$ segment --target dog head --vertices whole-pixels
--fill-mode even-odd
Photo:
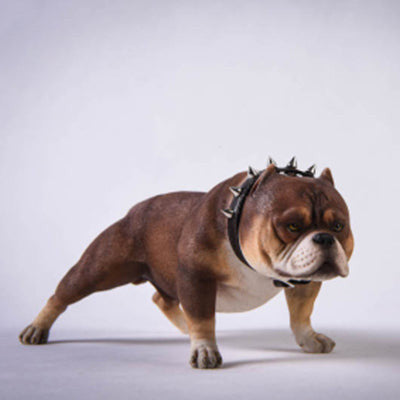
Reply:
[[[272,278],[284,280],[295,279],[321,281],[339,276],[346,277],[349,272],[348,262],[353,250],[353,238],[351,230],[348,209],[342,197],[335,188],[331,172],[327,167],[318,178],[291,176],[279,174],[272,163],[258,178],[247,198],[243,209],[240,228],[240,242],[246,258],[257,271]]]

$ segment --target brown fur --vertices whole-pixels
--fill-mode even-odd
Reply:
[[[207,193],[193,192],[177,192],[154,197],[134,206],[125,217],[108,228],[93,241],[76,264],[69,271],[58,285],[54,294],[35,320],[19,335],[23,344],[37,344],[46,342],[49,329],[59,315],[71,304],[95,292],[109,289],[129,283],[137,284],[149,282],[157,289],[153,300],[173,323],[184,332],[189,331],[194,348],[191,360],[192,366],[204,368],[217,367],[222,361],[215,344],[215,305],[218,284],[229,281],[231,271],[228,259],[222,247],[227,240],[227,221],[219,210],[229,206],[232,196],[227,188],[243,183],[246,173],[240,173],[219,184]],[[297,237],[285,229],[285,220],[299,219],[311,230],[319,228],[328,229],[335,212],[347,222],[345,231],[335,234],[350,258],[353,245],[346,205],[334,188],[331,173],[325,170],[320,179],[288,177],[274,173],[274,167],[269,167],[258,180],[251,193],[246,200],[241,223],[240,238],[244,251],[250,262],[260,262],[270,265],[286,245],[294,241]],[[310,314],[321,283],[312,283],[308,287],[286,290],[292,328],[301,344],[304,329],[310,329]],[[259,239],[255,241],[254,231]]]

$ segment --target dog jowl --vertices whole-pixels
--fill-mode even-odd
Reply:
[[[250,168],[248,173],[242,172],[218,184],[208,192],[177,192],[156,196],[134,206],[126,216],[102,232],[89,246],[76,264],[67,273],[34,321],[20,333],[20,341],[25,344],[43,344],[47,342],[49,330],[59,315],[70,305],[95,292],[110,289],[130,283],[135,285],[148,282],[155,287],[154,302],[177,328],[190,335],[191,345],[190,364],[196,368],[216,368],[223,362],[215,338],[215,312],[241,312],[260,306],[283,290],[285,294],[290,314],[290,324],[296,340],[304,351],[315,353],[330,352],[335,345],[333,340],[313,330],[310,321],[313,305],[323,281],[340,276],[348,276],[348,263],[354,246],[347,206],[335,187],[330,169],[326,169],[316,178],[312,167],[306,171],[298,170],[294,158],[285,168],[278,168],[273,161],[261,173]]]

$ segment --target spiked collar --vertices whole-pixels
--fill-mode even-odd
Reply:
[[[258,171],[251,167],[249,167],[247,177],[241,186],[229,188],[233,195],[233,199],[229,207],[220,211],[228,218],[227,230],[230,243],[235,255],[247,266],[251,269],[257,272],[249,263],[246,259],[241,249],[239,237],[239,228],[242,211],[247,196],[263,171]],[[315,165],[313,165],[305,171],[298,170],[295,156],[290,161],[287,166],[282,168],[276,167],[276,171],[283,174],[293,176],[314,177],[315,171]],[[292,288],[297,284],[306,284],[311,281],[290,279],[286,282],[274,278],[273,282],[276,287]],[[269,164],[277,165],[272,158],[269,158]]]

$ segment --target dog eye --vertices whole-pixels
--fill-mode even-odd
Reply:
[[[338,232],[342,231],[344,227],[343,223],[337,222],[333,224],[332,229],[333,231]]]
[[[300,231],[301,228],[299,224],[295,223],[291,223],[287,225],[287,229],[291,232],[296,232]]]

